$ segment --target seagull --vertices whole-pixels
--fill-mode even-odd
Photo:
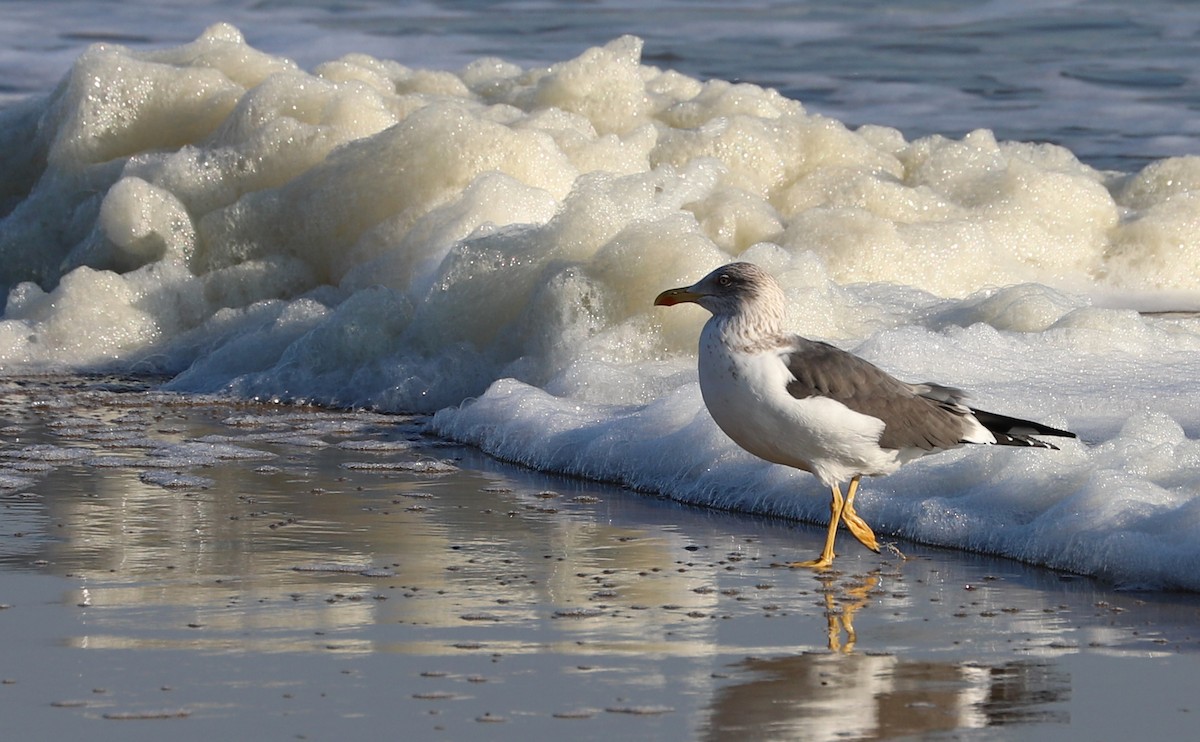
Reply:
[[[831,490],[831,518],[823,550],[816,559],[788,564],[792,567],[830,569],[834,559],[834,542],[840,521],[867,548],[879,552],[878,540],[869,525],[855,512],[854,499],[862,476],[883,476],[922,456],[968,444],[1001,445],[1058,449],[1032,435],[1075,438],[1075,434],[1038,423],[967,407],[963,390],[930,383],[911,384],[900,381],[866,360],[823,342],[808,339],[784,330],[786,298],[780,284],[765,270],[747,262],[736,262],[716,269],[694,284],[661,292],[653,303],[660,307],[694,302],[712,313],[699,336],[698,379],[704,403],[719,428],[739,446],[764,460],[809,472]],[[844,498],[840,486],[848,481]]]

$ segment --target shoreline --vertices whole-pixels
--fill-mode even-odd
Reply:
[[[647,739],[893,739],[949,734],[955,738],[1094,739],[1128,732],[1185,735],[1198,706],[1186,696],[1184,679],[1200,668],[1200,595],[1114,591],[1097,582],[999,559],[904,543],[905,561],[847,545],[834,570],[820,574],[771,566],[820,548],[821,526],[698,508],[605,485],[543,474],[495,461],[472,449],[426,438],[412,419],[364,413],[167,398],[115,379],[59,378],[6,385],[1,469],[28,482],[1,491],[0,634],[12,653],[0,672],[0,713],[21,738],[210,739],[215,734],[286,739],[405,732],[405,739],[527,739],[531,735]]]

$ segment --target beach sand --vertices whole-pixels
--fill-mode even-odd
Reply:
[[[127,379],[40,377],[1,381],[0,506],[0,721],[5,739],[147,739],[662,740],[1055,739],[1190,738],[1200,715],[1200,601],[1196,596],[1113,591],[1092,580],[1002,560],[900,542],[876,556],[844,537],[835,571],[821,574],[778,566],[818,552],[824,527],[686,507],[651,495],[524,470],[422,435],[420,418],[176,397]]]

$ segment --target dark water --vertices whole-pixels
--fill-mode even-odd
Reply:
[[[185,43],[214,21],[237,24],[252,45],[310,66],[356,51],[418,67],[456,70],[481,56],[495,56],[523,65],[552,64],[627,33],[645,39],[644,62],[703,79],[714,78],[769,86],[851,126],[874,124],[899,128],[909,139],[937,133],[955,138],[977,128],[993,129],[1000,140],[1050,142],[1070,148],[1080,159],[1098,168],[1133,171],[1158,158],[1200,151],[1200,86],[1194,62],[1200,54],[1200,5],[1169,0],[1128,3],[1100,0],[1035,3],[947,2],[943,0],[774,2],[763,0],[731,6],[705,2],[491,2],[443,0],[419,4],[211,0],[189,4],[49,2],[16,1],[2,5],[10,22],[0,35],[10,50],[0,61],[0,90],[21,93],[47,91],[88,44],[106,41],[144,48]]]

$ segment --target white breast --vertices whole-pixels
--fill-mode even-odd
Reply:
[[[792,378],[778,349],[767,349],[756,352],[739,352],[723,342],[718,328],[711,321],[700,335],[699,376],[702,395],[710,414],[721,429],[742,448],[768,461],[810,471],[827,484],[845,481],[856,474],[876,475],[889,473],[899,466],[895,451],[882,450],[877,443],[885,425],[881,420],[855,412],[837,401],[822,397],[794,399],[785,389]]]

